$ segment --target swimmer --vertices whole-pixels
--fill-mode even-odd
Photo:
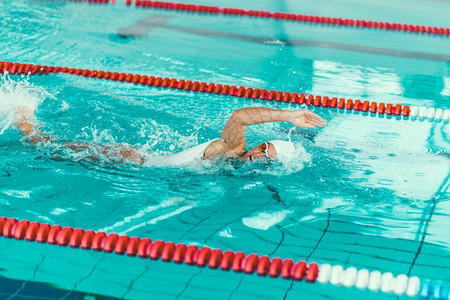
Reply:
[[[296,151],[293,142],[278,140],[266,141],[247,151],[246,150],[246,144],[245,133],[248,125],[260,124],[270,122],[288,122],[295,126],[308,128],[321,127],[326,126],[326,121],[316,114],[310,111],[302,109],[293,111],[287,110],[281,110],[258,107],[245,108],[234,111],[222,131],[221,138],[216,139],[202,144],[195,147],[173,155],[165,157],[164,160],[168,165],[180,165],[187,164],[195,160],[212,160],[232,158],[238,158],[244,160],[253,161],[263,157],[276,160],[281,160]],[[51,139],[47,136],[44,136],[40,130],[35,128],[32,122],[34,116],[32,111],[26,107],[21,106],[18,108],[19,118],[15,121],[18,127],[31,143],[35,144],[43,142],[47,142]],[[130,161],[141,165],[145,165],[145,159],[135,148],[122,146],[105,146],[100,152],[106,155],[111,155],[111,150],[113,150],[114,155],[119,158],[119,162]],[[87,144],[77,143],[66,143],[63,145],[77,152],[92,146]],[[91,159],[99,160],[99,158],[91,157]]]

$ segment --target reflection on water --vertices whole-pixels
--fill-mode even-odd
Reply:
[[[411,76],[407,76],[403,78],[401,83],[404,88],[404,96],[410,98],[428,99],[432,99],[441,98],[442,94],[446,93],[445,90],[450,88],[444,86],[444,78],[436,76],[420,74],[416,74]]]

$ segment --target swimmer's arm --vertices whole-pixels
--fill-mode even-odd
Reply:
[[[103,155],[109,158],[117,158],[119,163],[124,163],[127,161],[142,165],[145,163],[144,157],[139,154],[137,150],[131,147],[125,147],[120,145],[112,146],[99,146],[91,145],[84,143],[77,143],[69,142],[62,144],[66,147],[76,152],[79,152],[94,148],[98,151]],[[84,157],[82,160],[97,165],[105,166],[109,165],[109,164],[96,155],[92,154]],[[57,161],[65,160],[59,157],[55,156],[50,158]],[[58,154],[57,150],[54,154]]]
[[[21,132],[29,139],[31,143],[36,144],[42,142],[48,142],[51,137],[43,135],[42,131],[38,129],[33,125],[32,120],[34,116],[33,112],[28,108],[24,106],[19,106],[19,110],[20,116],[15,123],[18,127]],[[107,147],[100,149],[101,153],[105,155],[110,157],[115,156],[119,158],[120,162],[127,160],[143,165],[145,161],[143,157],[139,154],[137,150],[131,147],[117,146],[116,151],[111,151],[111,147]],[[64,146],[73,150],[79,152],[86,149],[91,147],[90,145],[82,143],[65,143]],[[97,156],[91,156],[87,158],[89,158],[91,162],[94,161],[101,161]]]
[[[145,160],[143,156],[138,153],[136,149],[129,147],[121,147],[119,153],[119,157],[123,159],[127,159],[129,161],[142,165],[145,163]]]
[[[222,131],[222,139],[227,146],[231,149],[245,147],[245,132],[248,125],[258,124],[270,122],[289,122],[295,126],[312,128],[316,126],[322,127],[327,123],[321,117],[314,113],[307,110],[299,110],[293,111],[272,109],[259,107],[257,108],[246,108],[235,111],[232,115]]]
[[[135,148],[126,146],[118,145],[97,146],[91,145],[84,143],[74,143],[70,142],[68,143],[64,143],[64,146],[76,152],[80,152],[90,148],[95,148],[103,155],[109,158],[117,158],[119,163],[123,163],[126,161],[132,162],[141,165],[145,164],[145,159]],[[101,162],[101,158],[95,155],[90,155],[86,157],[86,160],[92,163],[97,163]]]

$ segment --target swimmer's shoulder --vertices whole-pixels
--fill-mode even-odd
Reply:
[[[242,155],[245,151],[245,145],[242,145],[242,147],[238,147],[234,149],[230,149],[223,139],[217,139],[209,144],[207,148],[205,150],[203,158],[208,159],[213,159],[217,157],[219,155],[227,157],[238,157]]]

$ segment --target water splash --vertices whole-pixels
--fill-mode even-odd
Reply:
[[[150,119],[142,122],[142,126],[138,127],[138,135],[146,139],[146,143],[134,144],[122,143],[117,137],[114,130],[99,128],[94,124],[83,127],[74,140],[69,140],[73,150],[64,143],[65,137],[54,135],[50,141],[44,145],[40,145],[42,150],[46,150],[43,155],[53,159],[91,162],[95,164],[105,165],[126,164],[117,153],[123,148],[134,149],[144,158],[148,167],[166,167],[173,168],[178,166],[166,163],[167,157],[196,146],[199,141],[199,131],[202,126],[202,122],[197,122],[194,131],[186,136],[170,126]],[[0,76],[0,135],[13,125],[17,117],[18,106],[23,105],[35,112],[43,101],[47,98],[56,99],[53,95],[42,88],[35,86],[25,77],[14,80],[7,75]],[[239,167],[226,161],[214,161],[201,160],[201,154],[190,169],[200,173],[220,172],[223,170],[234,173],[238,176],[257,173],[272,175],[287,174],[298,172],[311,160],[310,156],[300,144],[296,147],[299,151],[296,156],[283,163],[277,163],[261,161],[256,163],[238,162]],[[70,107],[69,103],[63,102],[61,109],[63,111]],[[292,128],[287,136],[291,141]]]
[[[47,98],[54,98],[51,94],[42,88],[35,86],[26,79],[28,78],[24,78],[17,81],[13,80],[7,75],[0,75],[0,135],[4,133],[18,118],[17,112],[20,105],[28,107],[34,112],[41,103]]]

